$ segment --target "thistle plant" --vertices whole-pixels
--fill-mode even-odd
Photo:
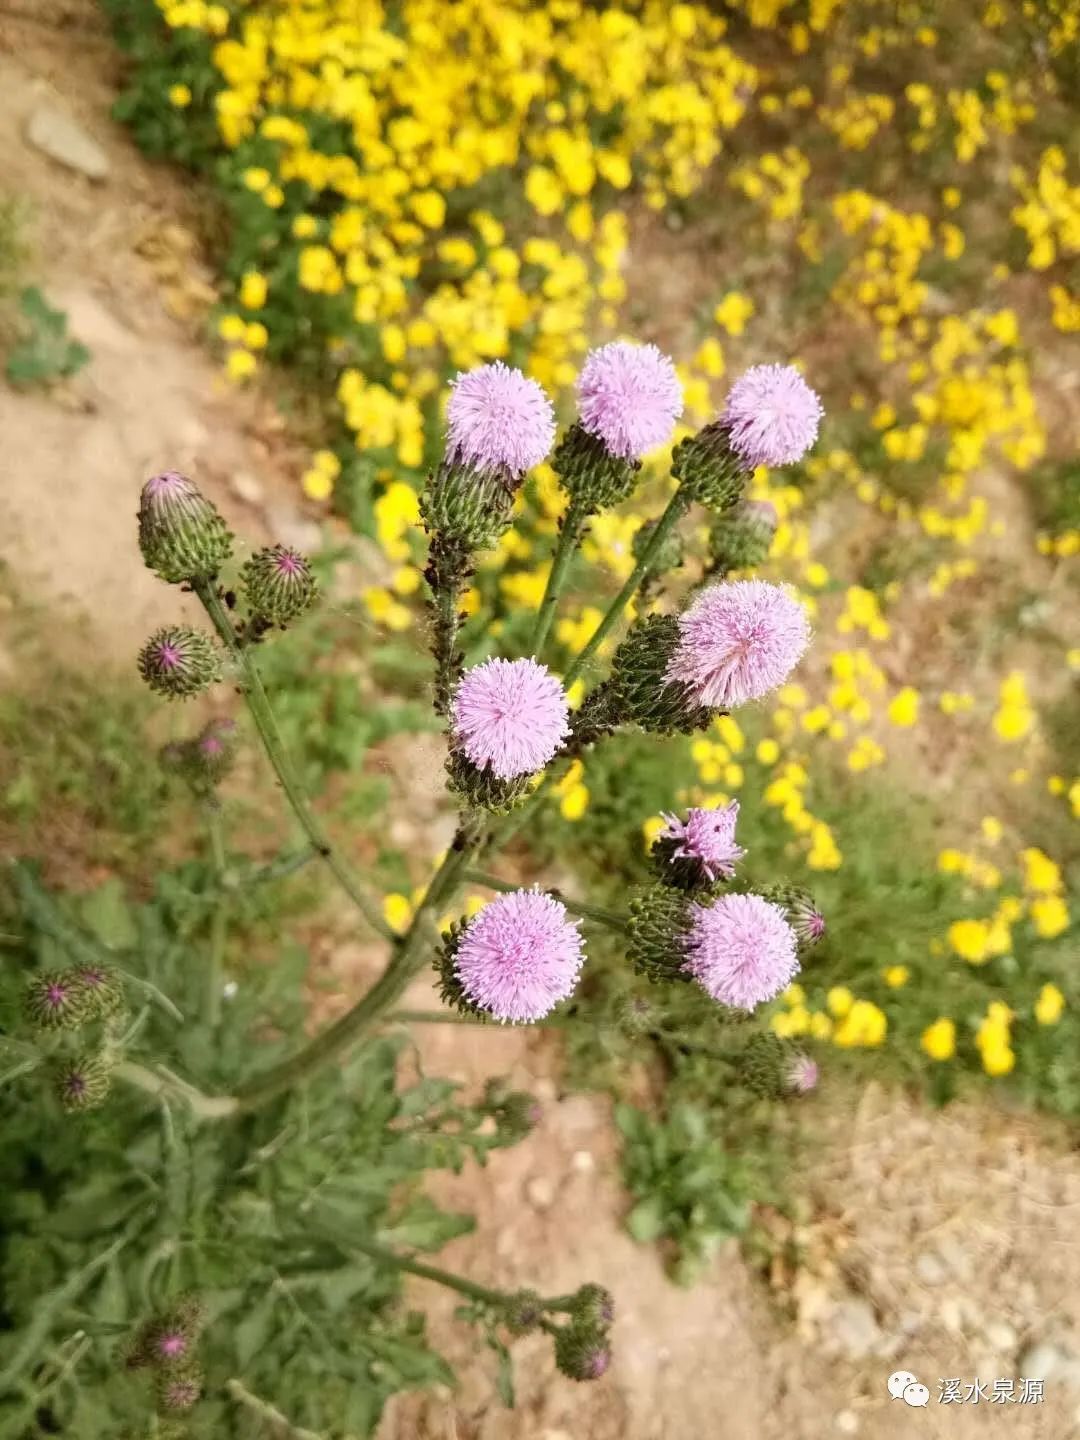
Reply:
[[[281,544],[259,551],[227,577],[235,539],[195,482],[170,471],[145,483],[138,512],[143,559],[165,581],[192,591],[206,613],[207,628],[167,626],[146,641],[137,668],[155,693],[186,701],[225,680],[238,691],[302,841],[256,872],[228,850],[221,790],[244,732],[220,715],[162,755],[206,814],[211,852],[200,895],[166,889],[142,949],[157,935],[168,958],[150,972],[133,955],[111,956],[49,900],[30,868],[17,871],[23,910],[41,956],[64,957],[26,981],[18,1069],[27,1082],[41,1078],[63,1112],[119,1113],[163,1203],[135,1202],[130,1223],[150,1266],[127,1337],[127,1368],[151,1373],[141,1396],[163,1426],[199,1414],[198,1434],[236,1405],[286,1433],[282,1396],[258,1393],[274,1376],[257,1358],[272,1336],[307,1336],[317,1354],[315,1420],[354,1426],[347,1346],[311,1317],[289,1273],[337,1269],[354,1277],[374,1317],[393,1295],[391,1278],[407,1272],[459,1292],[469,1318],[504,1359],[513,1337],[539,1329],[551,1338],[556,1368],[573,1381],[599,1380],[611,1365],[612,1296],[591,1281],[569,1296],[492,1289],[418,1259],[455,1231],[421,1202],[396,1220],[393,1186],[369,1193],[360,1179],[381,1153],[413,1165],[454,1164],[523,1138],[536,1119],[532,1097],[505,1093],[494,1079],[478,1103],[461,1104],[450,1086],[410,1097],[395,1080],[397,1008],[408,985],[427,970],[452,1014],[503,1024],[549,1023],[578,990],[593,948],[614,936],[635,979],[626,1014],[639,1031],[651,1024],[650,987],[696,985],[715,1005],[733,1067],[753,1092],[780,1097],[813,1088],[814,1062],[746,1022],[794,978],[824,924],[810,897],[778,878],[766,892],[742,884],[737,804],[669,813],[651,852],[652,878],[618,911],[497,875],[501,856],[526,824],[537,824],[570,762],[629,728],[660,736],[697,729],[782,685],[806,651],[811,631],[802,605],[784,588],[749,578],[700,584],[752,552],[715,536],[754,528],[759,547],[769,519],[747,510],[743,490],[754,467],[797,461],[815,440],[821,412],[816,396],[794,369],[759,365],[739,379],[716,419],[674,446],[669,502],[637,548],[631,574],[563,675],[543,658],[563,588],[593,517],[631,497],[648,454],[671,442],[683,402],[673,363],[654,347],[615,342],[590,354],[577,384],[578,411],[551,459],[567,501],[527,654],[494,654],[466,668],[459,642],[462,594],[481,554],[507,530],[525,476],[553,450],[554,408],[537,383],[502,364],[485,365],[456,379],[447,402],[445,450],[422,498],[435,711],[445,728],[447,789],[458,815],[453,841],[430,875],[406,931],[391,931],[371,879],[354,871],[303,790],[263,682],[259,655],[318,602],[310,559]],[[306,865],[321,866],[387,949],[382,972],[342,1015],[307,1037],[292,981],[287,1004],[264,1002],[251,982],[253,1009],[222,1002],[230,904]],[[683,558],[680,524],[694,506],[707,509],[714,543],[683,595],[670,583]],[[479,913],[436,927],[467,881],[497,893]],[[239,1318],[245,1344],[221,1333],[229,1285],[261,1319]],[[605,675],[597,663],[603,641],[625,626]],[[352,1338],[363,1354],[381,1354],[367,1329]],[[585,698],[572,710],[569,689],[580,678]],[[183,994],[169,994],[182,963]],[[232,1344],[228,1371],[214,1358]]]

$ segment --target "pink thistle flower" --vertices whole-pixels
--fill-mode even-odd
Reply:
[[[684,967],[713,999],[732,1008],[749,1011],[783,991],[798,972],[797,939],[781,908],[757,895],[739,894],[723,896],[707,906],[692,906],[692,924],[684,942],[687,955]]]
[[[452,726],[454,738],[469,761],[479,770],[489,769],[499,779],[508,780],[540,770],[549,762],[569,733],[567,697],[558,680],[536,659],[507,660],[496,657],[467,671],[459,684],[452,705]]]
[[[185,1353],[188,1347],[188,1341],[186,1336],[178,1332],[166,1332],[157,1339],[157,1349],[162,1357],[173,1359]]]
[[[710,882],[721,876],[729,879],[734,873],[734,863],[746,853],[735,841],[735,828],[739,810],[738,800],[712,809],[694,807],[689,809],[685,823],[674,815],[665,813],[661,816],[667,823],[660,837],[681,841],[680,845],[671,852],[676,858],[696,860]]]
[[[810,639],[810,625],[804,608],[790,592],[775,584],[757,580],[739,580],[707,587],[679,618],[680,637],[667,667],[666,680],[685,684],[697,706],[727,709],[762,697],[783,683],[805,651]]]
[[[508,472],[515,480],[546,458],[555,436],[556,428],[552,404],[541,387],[519,371],[497,361],[458,375],[452,384],[452,391],[447,408],[447,459],[464,463],[479,471]]]
[[[800,459],[814,444],[824,412],[818,397],[794,367],[774,364],[752,366],[732,386],[721,420],[728,432],[731,447],[749,468],[790,464]]]
[[[795,1093],[802,1094],[808,1093],[817,1087],[819,1076],[819,1067],[816,1061],[804,1053],[799,1053],[791,1058],[788,1066],[786,1076],[788,1088]]]
[[[669,441],[683,408],[683,391],[672,361],[653,344],[639,345],[614,341],[592,351],[587,357],[576,385],[582,429],[601,440],[610,455],[632,461]]]
[[[462,933],[454,960],[455,972],[467,999],[502,1022],[526,1022],[540,1020],[574,991],[584,958],[584,943],[576,928],[580,922],[569,920],[564,905],[536,888],[502,894],[480,911]]]

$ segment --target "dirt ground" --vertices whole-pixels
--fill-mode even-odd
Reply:
[[[623,1229],[615,1141],[606,1100],[561,1092],[557,1050],[545,1035],[427,1025],[417,1034],[426,1065],[472,1084],[499,1072],[541,1096],[545,1117],[528,1142],[436,1187],[442,1202],[477,1214],[477,1231],[449,1246],[442,1260],[486,1283],[564,1290],[588,1277],[616,1294],[615,1364],[602,1382],[578,1386],[554,1374],[546,1341],[518,1343],[519,1409],[509,1414],[494,1400],[492,1366],[453,1317],[454,1298],[417,1282],[412,1299],[430,1313],[433,1335],[462,1376],[456,1393],[401,1398],[387,1413],[379,1440],[815,1440],[819,1437],[1063,1437],[1080,1433],[1080,1161],[1061,1135],[1026,1117],[966,1105],[935,1113],[872,1085],[857,1094],[825,1086],[805,1107],[815,1152],[800,1186],[812,1202],[812,1219],[796,1237],[803,1261],[767,1285],[732,1246],[718,1257],[705,1282],[686,1292],[667,1281],[655,1251],[634,1245]],[[62,655],[125,665],[151,625],[177,615],[178,595],[150,579],[139,563],[132,520],[136,487],[148,473],[167,466],[191,470],[254,544],[268,535],[312,537],[313,520],[294,497],[299,457],[267,400],[226,390],[199,336],[199,316],[213,290],[191,238],[192,198],[181,178],[145,163],[108,115],[118,64],[91,0],[18,1],[0,10],[0,186],[32,204],[30,273],[92,351],[92,362],[67,390],[19,395],[0,383],[0,555],[20,600]],[[99,185],[44,158],[25,140],[26,121],[43,99],[61,104],[108,156],[109,174]],[[1042,1404],[937,1403],[939,1378],[989,1381],[1045,1374],[1047,1396]],[[376,961],[370,951],[341,943],[327,959],[345,997]],[[887,1376],[910,1370],[930,1388],[931,1404],[919,1412],[888,1396]],[[430,992],[418,987],[409,1003],[431,1004]]]

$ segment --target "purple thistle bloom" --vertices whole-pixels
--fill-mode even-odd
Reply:
[[[468,1000],[502,1022],[526,1022],[540,1020],[574,991],[584,957],[584,944],[577,927],[579,922],[569,920],[564,905],[535,888],[500,895],[471,920],[461,935],[454,961],[456,975]]]
[[[687,956],[684,967],[713,999],[732,1008],[749,1011],[783,991],[798,971],[797,939],[781,908],[757,895],[739,894],[723,896],[707,906],[692,906],[692,924],[685,941]]]
[[[166,670],[173,669],[181,663],[182,657],[179,648],[171,642],[163,640],[156,645],[153,650],[153,655],[161,669]]]
[[[468,670],[461,680],[452,703],[453,736],[469,761],[479,770],[489,769],[498,779],[507,780],[536,772],[550,761],[569,732],[567,699],[560,682],[541,664],[532,658],[513,660],[494,658]]]
[[[605,1374],[609,1367],[611,1359],[611,1351],[606,1345],[600,1344],[585,1357],[585,1367],[588,1372],[589,1378],[596,1379],[600,1378]]]
[[[824,412],[818,397],[794,367],[774,364],[752,366],[732,386],[721,421],[728,431],[731,447],[749,468],[790,464],[800,459],[814,444]]]
[[[46,988],[44,994],[44,1002],[50,1009],[59,1010],[64,1006],[68,999],[68,987],[60,982],[52,982]]]
[[[87,1079],[83,1074],[75,1070],[70,1070],[63,1078],[63,1088],[67,1096],[73,1100],[80,1100],[85,1097],[88,1087]]]
[[[739,580],[708,587],[679,618],[680,638],[668,666],[666,680],[685,684],[698,706],[730,708],[764,696],[784,682],[806,649],[810,639],[810,626],[804,607],[784,587],[757,580]]]
[[[447,408],[447,460],[463,463],[481,472],[507,472],[515,480],[547,457],[556,431],[553,407],[541,386],[518,370],[497,361],[458,375],[452,384],[452,391]]]
[[[685,823],[674,815],[662,813],[667,825],[660,837],[681,841],[680,845],[671,853],[678,858],[696,860],[710,882],[721,876],[729,879],[734,873],[734,863],[746,853],[735,841],[735,828],[739,810],[738,800],[727,805],[709,809],[696,807],[689,809]]]
[[[166,1358],[173,1359],[185,1353],[188,1347],[187,1337],[181,1333],[173,1331],[164,1333],[158,1337],[156,1347],[160,1355]]]
[[[790,1090],[800,1094],[805,1094],[815,1089],[819,1078],[819,1068],[817,1062],[804,1053],[800,1053],[791,1059],[787,1072],[787,1083]]]
[[[589,353],[576,385],[582,429],[601,440],[610,455],[632,461],[669,441],[683,408],[683,392],[673,362],[653,344],[639,345],[614,341]]]

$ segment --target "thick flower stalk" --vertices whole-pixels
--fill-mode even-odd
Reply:
[[[420,500],[421,515],[430,539],[425,577],[431,590],[432,648],[436,663],[435,706],[437,714],[446,715],[463,664],[456,641],[461,622],[460,598],[473,572],[475,553],[493,546],[508,527],[513,500],[526,472],[545,460],[555,436],[554,411],[540,385],[499,361],[457,376],[447,406],[445,455]]]

